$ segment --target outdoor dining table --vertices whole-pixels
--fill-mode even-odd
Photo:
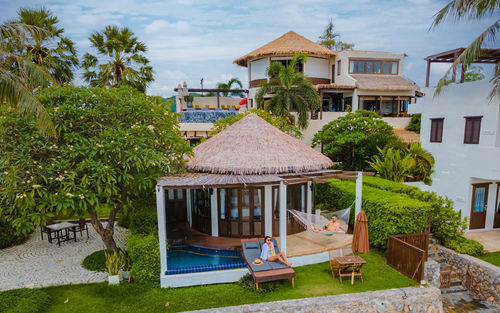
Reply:
[[[53,239],[57,239],[58,245],[59,247],[62,242],[73,240],[76,242],[76,229],[78,225],[73,223],[65,222],[53,224],[45,226],[45,230],[42,230],[42,240],[43,238],[43,232],[47,233],[48,237],[48,240],[51,244]],[[55,237],[51,236],[55,235]]]
[[[354,276],[360,276],[362,281],[363,281],[361,270],[361,267],[367,262],[359,256],[352,255],[350,256],[342,256],[334,257],[334,259],[340,266],[338,270],[339,278],[342,283],[342,277],[351,277],[351,284],[354,284]],[[352,267],[352,273],[345,273],[347,272],[342,273],[342,271],[346,271],[348,268]]]

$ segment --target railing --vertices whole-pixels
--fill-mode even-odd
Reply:
[[[417,281],[420,281],[424,279],[424,264],[427,258],[429,239],[429,233],[422,233],[418,234],[392,235],[388,237],[387,264],[400,272],[406,276]]]

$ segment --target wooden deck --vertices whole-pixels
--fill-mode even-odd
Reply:
[[[321,253],[331,249],[349,246],[352,244],[352,234],[336,234],[332,236],[325,235],[309,231],[303,232],[287,236],[287,257],[293,257]],[[241,249],[241,238],[213,237],[197,231],[189,227],[188,223],[179,223],[174,225],[172,224],[167,225],[167,238],[169,242],[180,242],[191,245],[196,246],[215,249],[232,250],[237,250]],[[276,238],[279,244],[279,237]]]

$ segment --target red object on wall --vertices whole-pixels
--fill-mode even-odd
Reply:
[[[240,106],[245,105],[248,103],[248,99],[247,98],[243,98],[243,99],[239,101],[239,104]]]

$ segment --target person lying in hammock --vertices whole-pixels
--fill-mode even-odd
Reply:
[[[334,232],[339,232],[340,230],[340,225],[336,216],[332,216],[331,220],[321,228],[319,228],[315,227],[312,223],[310,224],[311,228],[317,231]]]
[[[266,236],[264,240],[264,244],[262,246],[262,250],[261,254],[260,259],[272,262],[275,261],[279,261],[287,266],[291,266],[291,263],[288,262],[284,253],[282,252],[277,253],[275,252],[276,250],[271,240],[271,237],[267,236]]]

